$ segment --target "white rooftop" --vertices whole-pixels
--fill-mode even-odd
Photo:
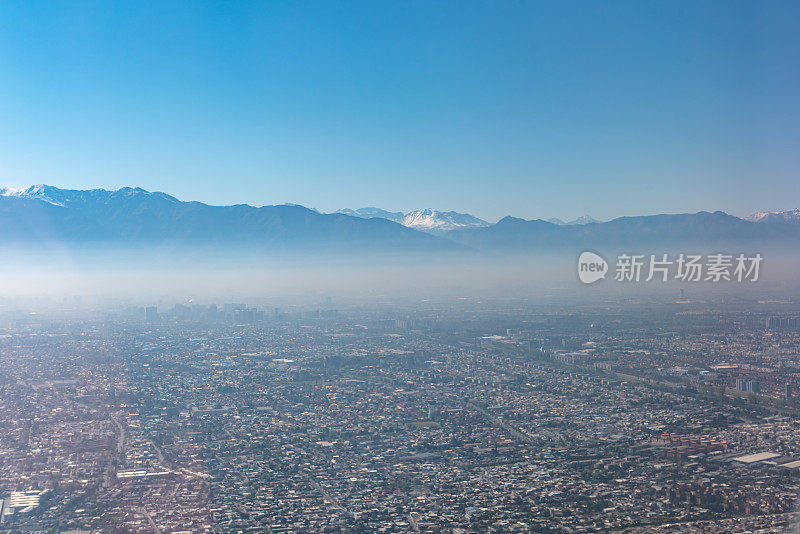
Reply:
[[[762,452],[760,453],[756,453],[733,458],[733,461],[735,461],[748,464],[752,463],[766,460],[780,456],[779,454],[771,452]]]

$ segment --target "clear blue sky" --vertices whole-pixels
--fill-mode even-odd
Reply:
[[[216,204],[244,202],[257,205],[292,202],[330,211],[342,207],[378,206],[396,211],[427,207],[467,211],[491,220],[510,214],[527,218],[572,217],[587,213],[602,219],[623,215],[721,209],[736,214],[800,206],[800,2],[763,1],[499,2],[41,2],[8,0],[0,3],[0,184],[9,185],[44,183],[70,188],[137,186]]]

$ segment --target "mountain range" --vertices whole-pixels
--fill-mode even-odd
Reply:
[[[102,246],[151,246],[225,250],[237,248],[254,252],[273,252],[286,250],[353,252],[428,252],[535,253],[555,251],[574,252],[584,248],[600,249],[606,247],[657,252],[660,247],[680,247],[697,250],[718,250],[727,246],[752,249],[770,244],[788,244],[795,250],[800,239],[800,210],[758,213],[745,220],[722,212],[624,217],[601,223],[586,217],[568,223],[505,217],[494,225],[466,213],[425,209],[405,213],[368,208],[325,214],[298,205],[252,206],[248,205],[214,206],[198,202],[186,202],[164,193],[129,187],[116,190],[66,190],[44,184],[20,189],[0,189],[0,244],[34,247],[53,243],[69,247]]]
[[[539,220],[526,220],[513,217],[506,217],[490,227],[472,231],[456,230],[447,234],[447,238],[471,248],[487,251],[570,251],[601,248],[606,249],[651,252],[673,250],[717,252],[727,249],[743,252],[742,247],[749,249],[787,242],[797,244],[800,240],[800,225],[766,224],[746,220],[718,211],[687,214],[622,217],[603,223],[562,226]]]
[[[264,250],[290,249],[335,250],[344,245],[350,249],[385,250],[438,250],[443,245],[436,238],[383,219],[364,219],[338,214],[322,214],[299,205],[284,205],[257,207],[243,204],[228,206],[213,206],[198,202],[184,202],[164,193],[129,187],[111,191],[101,189],[87,190],[67,190],[45,185],[38,185],[23,189],[0,189],[0,242],[21,244],[54,243],[73,245],[195,246],[236,247]],[[451,250],[458,246],[450,243]]]
[[[430,208],[417,210],[406,213],[400,212],[393,212],[374,207],[367,207],[358,209],[340,209],[336,213],[365,218],[382,218],[396,222],[405,226],[436,235],[443,235],[452,230],[488,227],[492,224],[470,214],[451,211],[442,211]],[[582,225],[601,222],[588,215],[584,215],[569,222],[556,218],[547,219],[547,222],[560,226]]]

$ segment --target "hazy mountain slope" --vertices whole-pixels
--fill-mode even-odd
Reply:
[[[584,215],[566,223],[563,219],[555,218],[550,218],[545,221],[559,226],[580,225],[588,224],[593,223],[597,223],[601,222],[597,220],[588,215]]]
[[[355,210],[349,209],[342,209],[337,211],[336,213],[357,217],[366,218],[384,218],[403,225],[404,214],[401,212],[391,212],[379,208],[371,207],[367,207],[365,208],[360,208]]]
[[[656,253],[663,247],[708,250],[725,246],[744,247],[750,250],[767,242],[798,242],[798,232],[757,224],[720,212],[701,212],[693,214],[659,215],[636,217],[621,217],[608,222],[579,225],[558,225],[540,220],[526,220],[510,217],[505,218],[489,228],[454,230],[446,234],[448,238],[465,245],[484,250],[523,251],[554,251],[608,248],[635,250]]]
[[[559,225],[540,220],[529,220],[507,217],[493,225],[464,213],[421,210],[404,215],[401,225],[382,216],[366,218],[366,214],[393,213],[373,208],[357,210],[355,217],[343,213],[325,214],[296,205],[254,207],[249,205],[213,206],[197,202],[184,202],[164,193],[152,193],[139,188],[80,191],[60,189],[48,186],[35,186],[25,189],[0,191],[0,243],[34,248],[43,243],[71,246],[140,247],[184,248],[194,251],[211,249],[221,251],[236,249],[237,253],[297,250],[316,252],[334,252],[343,257],[356,253],[425,251],[438,253],[459,250],[518,252],[574,252],[584,249],[618,249],[654,253],[664,249],[723,251],[754,251],[763,246],[779,244],[792,251],[798,247],[800,230],[795,224],[767,224],[763,216],[757,223],[719,212],[619,218],[603,223]]]
[[[321,214],[301,206],[290,205],[255,207],[247,205],[212,206],[197,202],[184,202],[163,193],[151,193],[139,188],[125,188],[115,191],[98,190],[84,191],[64,190],[47,186],[38,186],[22,191],[2,191],[0,198],[0,242],[28,242],[45,241],[77,244],[162,245],[166,244],[227,246],[236,245],[295,247],[302,248],[347,246],[370,249],[453,249],[450,243],[383,219],[366,219],[337,214]]]
[[[584,215],[564,224],[571,225],[582,225],[594,223],[598,223],[601,222],[597,220],[588,215]]]

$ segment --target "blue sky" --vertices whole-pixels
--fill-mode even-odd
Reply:
[[[572,218],[585,213],[604,219],[625,215],[722,209],[742,216],[758,210],[800,207],[800,33],[800,2],[613,2],[62,2],[4,1],[0,7],[0,180],[5,186],[44,183],[70,188],[137,186],[216,204],[244,202],[257,205],[293,202],[328,211],[343,207],[375,206],[402,211],[425,207],[466,211],[493,221],[507,214],[528,218]]]

